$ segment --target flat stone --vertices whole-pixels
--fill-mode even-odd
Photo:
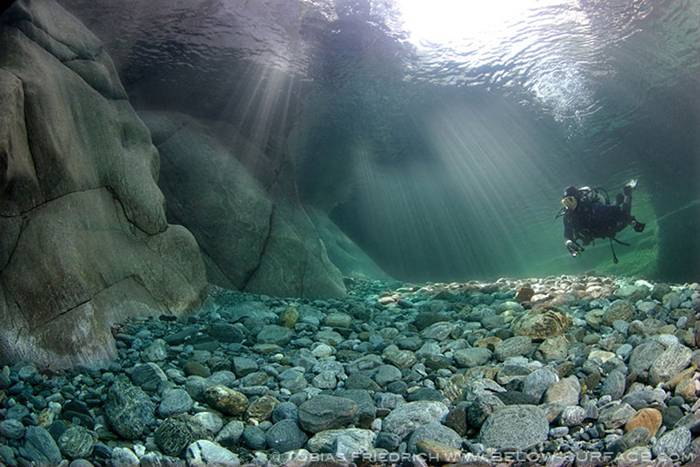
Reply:
[[[400,405],[391,411],[384,420],[382,428],[386,432],[395,434],[401,439],[412,432],[417,428],[428,424],[432,422],[441,422],[446,416],[449,411],[447,407],[444,403],[436,401],[416,401]]]
[[[612,352],[600,350],[592,350],[589,354],[587,359],[601,366],[613,359],[617,356]]]
[[[285,452],[295,449],[299,449],[303,447],[309,438],[306,435],[299,427],[295,421],[291,419],[285,419],[273,425],[265,434],[267,445],[269,448],[278,452]]]
[[[136,455],[131,449],[124,447],[116,447],[112,449],[110,460],[111,465],[120,466],[133,466],[140,465],[139,459]]]
[[[627,403],[636,409],[642,409],[646,407],[661,407],[666,399],[666,391],[660,388],[641,388],[629,392],[622,397],[622,401]]]
[[[538,348],[538,351],[542,358],[546,362],[559,361],[566,360],[570,346],[569,340],[563,335],[546,338]]]
[[[401,371],[396,367],[392,365],[381,365],[376,369],[373,377],[377,384],[383,387],[383,386],[394,381],[398,381],[402,379],[402,375]]]
[[[203,411],[197,413],[190,417],[192,427],[195,434],[201,434],[197,437],[203,438],[206,433],[207,437],[208,438],[215,435],[224,427],[224,422],[221,416],[217,413],[210,411]]]
[[[206,440],[200,440],[188,445],[186,452],[186,458],[189,466],[219,465],[224,465],[228,467],[237,467],[241,464],[237,455],[221,446],[216,443]]]
[[[168,344],[162,339],[155,339],[141,354],[143,359],[148,362],[157,362],[166,360],[168,356]]]
[[[418,427],[410,436],[408,440],[407,447],[408,452],[415,453],[420,452],[416,445],[423,441],[437,441],[452,448],[460,448],[462,444],[462,439],[460,435],[450,428],[438,422],[431,422],[431,423]]]
[[[165,391],[162,396],[161,403],[159,404],[158,411],[159,415],[164,418],[182,413],[187,413],[192,407],[194,403],[190,395],[186,390],[177,388]]]
[[[371,430],[355,428],[325,430],[315,434],[307,443],[307,448],[310,452],[317,453],[329,453],[345,457],[350,460],[352,456],[366,452],[370,452],[373,448],[377,434]]]
[[[286,327],[277,325],[265,325],[257,336],[257,342],[261,344],[271,344],[280,346],[284,346],[290,342],[294,334],[292,330]]]
[[[514,405],[497,409],[486,421],[481,428],[479,438],[481,443],[490,448],[505,449],[526,450],[546,441],[549,433],[549,423],[543,410],[537,406],[527,405]]]
[[[352,318],[349,314],[336,312],[328,314],[324,322],[325,325],[331,327],[343,329],[349,329],[352,324]]]
[[[382,354],[383,358],[388,362],[400,368],[410,368],[418,361],[414,353],[408,350],[401,350],[395,345],[390,345],[385,348]]]
[[[651,366],[649,374],[653,384],[656,384],[668,381],[683,370],[690,364],[692,352],[689,348],[681,344],[676,344],[670,346],[654,360]]]
[[[442,341],[446,340],[455,329],[456,325],[451,322],[436,322],[420,332],[423,339],[432,339],[438,341]]]
[[[470,368],[485,365],[492,358],[492,352],[486,348],[481,348],[477,347],[475,348],[459,349],[454,352],[454,359],[458,367],[465,368]]]
[[[504,361],[510,357],[529,355],[534,349],[530,338],[526,336],[515,336],[498,343],[495,348],[495,355],[500,361]]]
[[[236,375],[241,378],[258,370],[258,364],[254,359],[246,357],[242,357],[233,357],[233,365]]]
[[[313,397],[299,406],[299,423],[304,430],[313,433],[331,429],[341,428],[353,423],[356,419],[359,409],[358,404],[349,399],[339,397],[324,395],[318,395]]]
[[[241,343],[245,338],[245,333],[240,329],[240,324],[236,325],[229,323],[222,322],[222,323],[212,323],[207,330],[207,333],[213,338],[220,342],[227,343]]]
[[[572,375],[557,382],[551,385],[547,391],[545,397],[545,402],[560,404],[565,406],[576,405],[578,404],[581,390],[581,386],[577,378]]]

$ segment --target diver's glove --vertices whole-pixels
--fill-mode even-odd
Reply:
[[[584,248],[578,245],[578,244],[571,240],[567,240],[565,243],[566,248],[567,248],[572,256],[576,257],[579,253],[584,251]]]
[[[624,185],[623,190],[624,193],[627,194],[631,193],[637,186],[638,182],[637,179],[632,179]]]

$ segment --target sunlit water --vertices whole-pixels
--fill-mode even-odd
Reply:
[[[389,272],[401,277],[442,278],[581,271],[611,264],[604,248],[572,263],[561,248],[561,226],[553,221],[561,189],[570,184],[605,185],[613,195],[630,176],[642,179],[636,209],[650,224],[640,241],[650,259],[640,266],[639,255],[606,272],[649,274],[684,280],[697,273],[700,255],[693,231],[698,223],[700,141],[695,137],[700,111],[700,1],[531,1],[387,0],[289,1],[126,1],[62,0],[107,44],[136,107],[170,108],[205,117],[237,122],[260,144],[282,152],[290,127],[296,135],[300,190],[308,203],[320,205]]]

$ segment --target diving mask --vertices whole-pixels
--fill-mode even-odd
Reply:
[[[561,201],[562,205],[568,210],[573,210],[575,209],[577,205],[577,201],[575,197],[573,196],[565,196]]]

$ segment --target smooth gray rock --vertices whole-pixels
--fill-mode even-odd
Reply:
[[[528,355],[535,349],[530,338],[526,336],[514,336],[498,343],[495,348],[495,356],[501,361],[505,361],[508,357],[524,356]]]
[[[358,404],[349,399],[339,397],[324,395],[317,395],[302,404],[299,408],[299,424],[305,430],[312,433],[317,433],[321,431],[343,427],[354,422],[357,417],[359,409]]]
[[[224,425],[224,420],[217,413],[209,411],[202,411],[204,412],[199,412],[190,417],[192,424],[197,426],[205,431],[212,436],[213,436],[220,432]]]
[[[252,450],[260,450],[265,449],[266,445],[266,439],[265,434],[259,426],[251,425],[247,425],[244,430],[242,437],[243,443],[246,447]]]
[[[444,403],[436,401],[417,401],[400,405],[390,412],[384,420],[382,430],[397,435],[402,439],[419,427],[426,425],[432,422],[441,422],[447,415],[449,410]]]
[[[567,406],[578,404],[581,390],[581,386],[576,376],[572,375],[555,383],[549,387],[545,395],[545,401],[551,403],[555,403]]]
[[[376,416],[376,408],[373,399],[368,391],[359,389],[347,389],[336,391],[335,395],[353,400],[358,404],[357,425],[361,428],[370,428],[370,427]]]
[[[238,445],[245,428],[245,424],[239,420],[232,420],[223,427],[216,435],[215,441],[225,447],[233,447]]]
[[[298,408],[294,403],[290,402],[281,402],[273,408],[272,419],[273,423],[276,423],[285,419],[290,419],[296,421],[299,419]]]
[[[257,341],[260,343],[268,343],[283,346],[290,342],[293,336],[293,331],[289,328],[277,325],[267,325],[257,334]]]
[[[461,448],[462,443],[462,439],[460,435],[450,428],[438,422],[432,422],[426,425],[418,427],[410,436],[408,440],[407,447],[408,452],[414,453],[418,453],[417,443],[421,441],[436,441],[453,448]]]
[[[165,418],[182,413],[187,413],[192,407],[194,403],[188,392],[183,389],[178,388],[176,389],[166,390],[163,394],[158,408],[158,412],[161,417]]]
[[[454,352],[454,359],[458,367],[469,368],[484,365],[492,358],[492,352],[485,348],[477,347],[475,348],[459,349]]]
[[[245,376],[258,370],[258,365],[256,361],[251,358],[245,357],[233,357],[233,364],[236,375],[240,378]]]
[[[398,381],[402,379],[402,375],[401,371],[396,367],[392,365],[380,365],[375,371],[374,375],[374,379],[377,383],[379,385],[383,387],[387,384],[394,381]]]
[[[295,421],[290,419],[285,419],[273,425],[265,434],[267,445],[270,449],[279,452],[285,452],[295,449],[299,449],[303,447],[308,439],[305,433],[299,427]]]
[[[537,406],[527,405],[511,405],[496,410],[481,427],[479,438],[481,443],[488,447],[499,449],[527,450],[540,443],[546,441],[549,433],[549,424],[543,410]]]

